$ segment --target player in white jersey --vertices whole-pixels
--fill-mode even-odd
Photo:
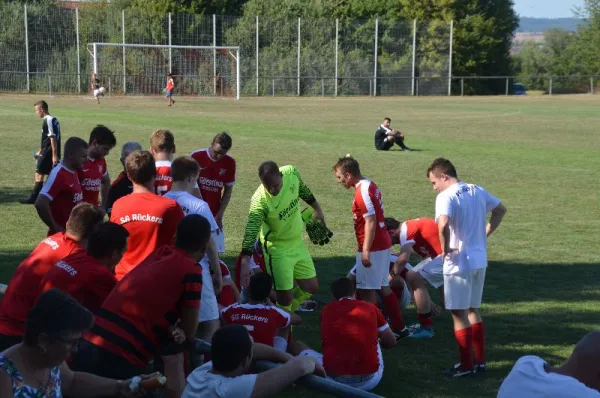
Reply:
[[[210,342],[212,336],[219,326],[219,313],[216,295],[220,292],[222,285],[222,277],[217,248],[214,237],[218,229],[218,226],[207,203],[193,195],[200,168],[197,162],[188,155],[174,160],[171,165],[171,174],[173,181],[171,189],[164,196],[175,200],[181,207],[185,215],[194,214],[200,215],[207,219],[211,225],[211,239],[205,255],[201,261],[203,281],[201,303],[199,315],[200,329],[203,339]],[[211,280],[211,270],[213,283],[205,283]]]
[[[427,175],[435,191],[439,192],[436,201],[436,221],[438,225],[443,262],[445,307],[452,312],[454,331],[460,354],[460,363],[445,371],[448,377],[459,377],[472,375],[475,371],[480,372],[485,371],[484,330],[483,322],[478,310],[481,304],[487,263],[487,239],[500,224],[507,210],[498,199],[479,186],[462,182],[458,178],[455,168],[449,160],[442,158],[434,160],[427,170]],[[490,211],[491,217],[488,224],[487,215]],[[475,354],[475,368],[473,358],[473,349]]]

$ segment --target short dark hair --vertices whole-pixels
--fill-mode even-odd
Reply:
[[[34,106],[38,106],[43,109],[43,110],[47,112],[49,111],[49,107],[46,101],[41,100],[34,103]]]
[[[128,176],[132,182],[142,185],[151,181],[156,175],[156,169],[155,160],[152,154],[148,151],[135,151],[127,156],[125,163],[125,168]]]
[[[212,366],[215,371],[223,373],[232,372],[237,368],[248,358],[252,355],[252,349],[253,345],[249,333],[245,327],[240,325],[231,324],[219,328],[214,334],[211,341],[211,352]]]
[[[69,333],[86,331],[92,327],[94,321],[93,314],[76,301],[74,298],[58,289],[51,289],[41,294],[33,308],[29,312],[25,323],[24,344],[28,346],[36,346],[40,334],[44,333],[53,341],[66,337]]]
[[[355,286],[353,282],[349,279],[345,277],[343,277],[334,281],[331,285],[331,291],[335,299],[340,299],[346,297],[353,296],[355,292]]]
[[[401,222],[395,219],[390,217],[386,217],[384,221],[385,225],[388,230],[393,229],[397,229],[400,227],[401,223]]]
[[[65,157],[69,156],[78,151],[82,149],[83,149],[87,150],[89,146],[87,142],[81,138],[79,137],[69,137],[65,143],[64,147],[64,151]]]
[[[351,156],[346,156],[339,159],[333,167],[333,171],[340,169],[342,173],[349,173],[353,176],[357,177],[361,175],[360,167],[358,162]]]
[[[87,247],[87,252],[91,257],[100,258],[110,255],[114,252],[123,250],[126,246],[129,233],[124,227],[118,224],[110,222],[106,222],[99,225],[91,234],[88,240]]]
[[[456,170],[454,166],[448,159],[442,158],[436,158],[431,164],[428,168],[426,176],[428,177],[432,172],[436,177],[443,173],[449,177],[457,178],[457,174]]]
[[[212,145],[217,144],[218,144],[222,147],[221,148],[227,151],[232,148],[232,137],[225,131],[224,131],[215,135],[215,136],[212,141]]]
[[[105,214],[104,210],[91,204],[85,202],[76,205],[71,211],[69,218],[66,224],[66,233],[77,236],[81,239],[85,239],[89,237],[96,227],[103,222]]]
[[[154,132],[151,137],[151,147],[154,151],[159,152],[167,152],[172,153],[175,149],[174,136],[172,132],[166,129],[159,129]]]
[[[275,176],[280,174],[279,166],[273,161],[265,161],[259,166],[258,171],[259,177],[261,181],[265,178],[271,178]]]
[[[190,214],[183,218],[178,225],[175,237],[175,246],[185,251],[194,252],[205,249],[211,237],[211,226],[208,220],[202,216],[197,214]]]
[[[168,73],[167,75],[168,77],[172,77],[173,76],[172,73]]]
[[[386,117],[382,120],[390,122],[391,124],[391,118],[387,117]]]
[[[174,181],[182,181],[191,176],[197,175],[200,171],[200,167],[197,161],[193,158],[189,156],[183,156],[177,158],[172,162],[171,167],[171,175]]]
[[[94,140],[100,145],[105,145],[110,147],[111,149],[115,147],[117,142],[115,137],[114,132],[107,127],[102,124],[98,125],[91,131],[89,139],[90,146]]]
[[[252,301],[262,301],[266,300],[269,296],[271,292],[271,288],[273,284],[273,279],[268,273],[264,272],[259,272],[250,277],[249,290],[250,297]]]

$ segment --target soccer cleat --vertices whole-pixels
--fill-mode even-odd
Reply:
[[[434,332],[432,328],[422,327],[419,328],[412,331],[410,337],[416,339],[429,339],[434,337]]]
[[[475,363],[474,369],[474,373],[485,373],[486,371],[486,364],[485,362],[483,363]],[[456,363],[454,366],[454,368],[460,368],[461,364],[460,363]]]
[[[414,323],[416,324],[409,325],[408,328],[411,332],[412,333],[413,333],[421,328],[421,324],[419,323]]]
[[[406,327],[405,328],[398,332],[393,331],[395,338],[396,336],[396,341],[398,341],[402,340],[411,336],[411,334],[410,330]]]
[[[454,366],[444,371],[444,375],[447,377],[452,378],[469,377],[475,375],[475,371],[472,369],[466,369],[459,365],[458,363],[458,366],[454,365]]]

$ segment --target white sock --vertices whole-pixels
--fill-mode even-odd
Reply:
[[[274,343],[273,341],[274,348],[282,352],[287,352],[287,348],[288,344],[287,340],[280,336],[275,336],[274,339]]]

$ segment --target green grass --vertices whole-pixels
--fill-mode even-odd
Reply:
[[[338,157],[350,153],[360,161],[363,174],[377,182],[384,195],[386,215],[404,219],[434,215],[435,194],[424,174],[429,162],[440,155],[452,159],[462,180],[483,185],[502,200],[510,212],[490,241],[488,270],[482,310],[487,330],[488,374],[471,380],[445,380],[440,372],[456,361],[457,354],[448,312],[435,319],[436,337],[429,341],[404,341],[385,353],[385,376],[375,392],[388,397],[492,397],[517,358],[528,353],[543,356],[552,364],[560,364],[583,334],[598,327],[597,309],[600,302],[600,288],[597,281],[599,228],[597,183],[600,166],[600,97],[590,96],[517,98],[266,98],[234,100],[180,98],[174,108],[167,108],[165,100],[156,98],[105,98],[100,106],[85,97],[46,97],[66,136],[76,135],[86,138],[94,125],[101,122],[116,130],[119,143],[135,139],[147,147],[152,131],[163,126],[175,132],[178,154],[187,154],[197,148],[207,146],[215,133],[226,128],[233,134],[234,146],[231,152],[238,162],[238,183],[224,221],[227,234],[227,262],[239,252],[250,197],[259,182],[255,170],[264,159],[295,165],[322,205],[335,238],[326,248],[310,245],[321,283],[320,300],[329,300],[328,285],[334,278],[345,275],[352,265],[355,251],[351,212],[352,193],[337,185],[330,169]],[[0,213],[2,237],[0,244],[0,281],[7,282],[16,266],[44,236],[46,230],[31,206],[19,205],[15,200],[28,194],[31,185],[34,162],[30,152],[39,145],[40,120],[34,115],[32,103],[42,97],[2,95],[0,99],[1,140],[4,146],[0,163]],[[384,116],[391,116],[393,126],[405,132],[408,145],[421,150],[413,153],[373,151],[373,130]],[[318,349],[320,342],[318,313],[306,315],[304,324],[294,334]],[[117,150],[109,155],[109,169],[113,178],[121,169]],[[320,396],[309,390],[289,390],[284,396]],[[412,322],[415,316],[414,307],[405,312],[406,321]]]

